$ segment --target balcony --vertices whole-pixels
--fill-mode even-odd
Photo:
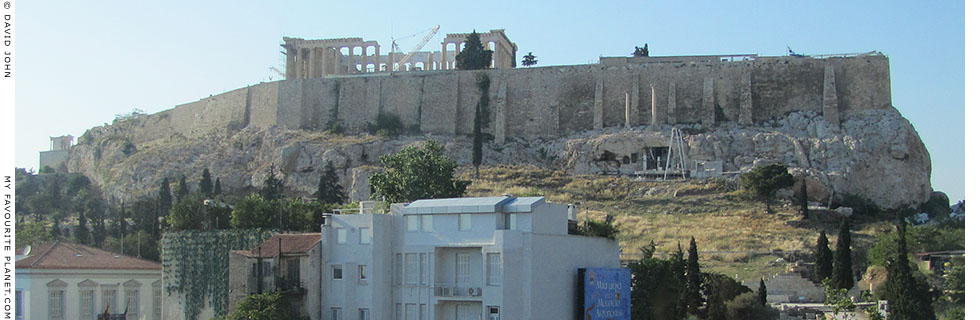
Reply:
[[[301,281],[294,279],[280,277],[276,279],[276,289],[288,295],[295,295],[300,296],[305,295],[306,289]]]
[[[435,297],[440,298],[460,299],[465,300],[480,299],[482,296],[482,287],[476,286],[461,286],[449,283],[436,283],[433,288]]]

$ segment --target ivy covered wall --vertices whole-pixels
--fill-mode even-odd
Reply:
[[[214,317],[227,314],[228,296],[228,259],[230,251],[250,249],[259,245],[278,231],[274,230],[254,229],[243,229],[241,230],[219,230],[201,231],[195,230],[165,233],[161,242],[162,275],[165,294],[163,306],[166,318],[196,320],[203,309],[208,306],[212,309]]]

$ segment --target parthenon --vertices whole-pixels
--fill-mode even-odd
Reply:
[[[408,53],[392,52],[386,55],[380,54],[380,45],[376,40],[366,41],[362,38],[342,38],[307,40],[300,38],[283,37],[286,59],[286,79],[307,79],[322,78],[331,75],[359,74],[381,72],[427,70],[448,70],[455,69],[455,58],[464,46],[467,33],[450,33],[443,39],[441,52],[416,52],[403,64],[398,64]],[[502,29],[493,29],[488,32],[479,34],[484,47],[494,52],[490,68],[503,69],[515,68],[517,45],[509,40]]]

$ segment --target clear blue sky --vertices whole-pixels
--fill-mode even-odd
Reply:
[[[876,49],[890,57],[893,103],[918,131],[931,155],[933,188],[947,193],[953,202],[964,198],[964,4],[959,1],[668,1],[462,1],[430,3],[419,1],[378,2],[374,1],[17,1],[17,56],[15,165],[37,169],[38,151],[49,149],[49,136],[71,134],[79,138],[86,129],[112,121],[115,114],[127,113],[136,107],[151,113],[268,79],[270,66],[281,65],[280,43],[282,36],[312,38],[359,37],[380,42],[385,53],[392,35],[400,38],[441,24],[441,30],[423,50],[437,50],[445,33],[503,28],[519,48],[520,56],[532,50],[542,65],[583,64],[597,61],[599,56],[625,56],[636,46],[649,42],[651,55],[749,53],[784,56],[787,44],[797,52],[809,54],[869,52]],[[417,42],[418,38],[401,41],[400,46],[408,50]]]

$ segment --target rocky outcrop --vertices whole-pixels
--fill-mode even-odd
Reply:
[[[931,161],[928,153],[911,124],[893,108],[872,110],[863,110],[848,115],[838,128],[813,112],[791,113],[786,117],[754,127],[742,127],[723,122],[718,128],[706,129],[695,126],[683,127],[688,134],[684,138],[688,158],[694,161],[723,161],[723,172],[735,174],[749,170],[755,166],[770,163],[787,164],[794,175],[805,175],[811,200],[826,201],[833,194],[838,200],[847,194],[860,195],[884,208],[893,208],[906,204],[917,204],[928,200],[932,191],[930,183]],[[642,157],[645,148],[669,146],[670,127],[660,127],[600,133],[569,139],[560,157],[566,170],[579,174],[609,172],[628,173],[643,170]]]
[[[398,151],[405,146],[431,139],[446,145],[448,154],[462,165],[471,163],[471,139],[463,136],[407,136],[388,140],[369,135],[343,136],[319,132],[250,126],[236,131],[217,131],[195,139],[177,135],[146,140],[139,119],[90,129],[72,150],[68,163],[69,171],[84,173],[101,186],[109,198],[128,199],[152,194],[165,176],[173,181],[185,174],[193,190],[202,170],[208,167],[213,177],[220,177],[225,190],[254,190],[260,187],[271,167],[278,171],[292,195],[309,196],[315,192],[319,173],[327,161],[333,162],[348,194],[355,200],[366,199],[368,191],[367,177],[379,167],[380,156]],[[839,127],[813,112],[797,112],[750,127],[724,121],[709,129],[697,125],[675,125],[686,133],[683,140],[689,160],[721,162],[722,171],[733,175],[758,165],[772,163],[787,163],[794,175],[805,174],[811,201],[826,201],[833,195],[839,199],[848,194],[860,195],[885,208],[927,201],[931,193],[929,155],[911,124],[893,108],[855,111],[843,117]],[[670,139],[671,126],[646,126],[629,129],[605,128],[555,140],[529,140],[511,137],[503,144],[488,143],[484,149],[484,165],[505,164],[527,164],[558,169],[574,174],[607,173],[631,174],[643,169],[642,156],[645,148],[666,147]]]

